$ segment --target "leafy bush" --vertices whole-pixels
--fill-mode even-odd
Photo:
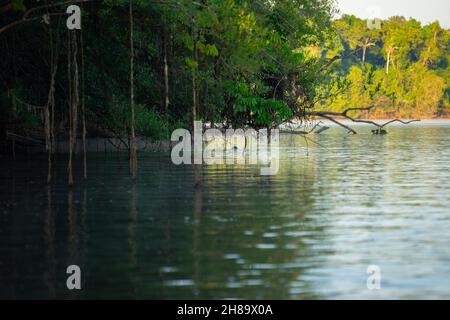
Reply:
[[[157,140],[166,139],[170,138],[169,134],[169,122],[167,118],[154,110],[150,110],[144,105],[138,103],[135,107],[135,114],[136,134]],[[131,112],[130,105],[122,103],[111,108],[109,108],[108,113],[104,120],[106,127],[113,128],[119,134],[126,135],[130,131],[131,125]]]
[[[230,82],[227,87],[227,93],[233,102],[233,109],[237,117],[242,119],[249,115],[252,123],[244,123],[241,121],[240,125],[247,124],[252,124],[258,126],[269,126],[275,123],[279,123],[288,118],[292,115],[292,111],[286,104],[284,101],[263,97],[268,89],[257,83],[251,85],[241,82]],[[245,117],[239,117],[243,115]]]

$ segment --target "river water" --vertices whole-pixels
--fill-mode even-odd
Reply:
[[[52,188],[46,187],[46,158],[32,154],[12,160],[1,157],[0,214],[0,298],[53,298],[270,299],[366,299],[450,299],[450,122],[434,121],[388,127],[388,136],[373,136],[368,126],[357,126],[358,135],[348,135],[342,128],[334,127],[320,135],[311,135],[307,145],[301,136],[281,136],[280,171],[276,176],[261,176],[257,167],[232,165],[202,166],[202,187],[198,190],[192,189],[193,173],[192,167],[172,165],[169,154],[143,153],[139,155],[139,176],[135,185],[129,180],[126,154],[88,154],[89,178],[85,183],[78,178],[73,189],[66,187],[64,159],[58,159],[56,182]],[[70,291],[66,289],[66,267],[74,264],[81,268],[82,289]],[[381,289],[369,291],[367,268],[371,265],[379,266]],[[81,168],[79,159],[75,172],[80,176]]]

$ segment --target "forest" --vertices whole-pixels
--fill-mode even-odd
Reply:
[[[340,19],[333,22],[338,36],[335,49],[329,49],[332,55],[337,51],[342,58],[341,63],[336,69],[336,75],[345,79],[351,84],[348,90],[334,99],[325,102],[325,106],[338,111],[350,107],[373,105],[377,107],[367,117],[380,118],[404,117],[427,118],[441,117],[449,114],[449,76],[448,67],[450,48],[449,30],[443,29],[437,21],[433,23],[423,26],[417,20],[400,17],[393,17],[385,21],[381,21],[381,29],[371,29],[367,27],[367,22],[354,16],[344,15]]]
[[[192,120],[200,120],[212,127],[234,127],[273,128],[293,119],[306,120],[313,118],[337,119],[342,118],[356,119],[429,118],[449,116],[449,71],[450,33],[436,22],[424,26],[412,18],[394,17],[381,22],[380,28],[369,28],[366,20],[344,14],[340,16],[335,2],[331,0],[160,0],[91,0],[55,1],[0,0],[0,143],[8,150],[12,139],[41,142],[50,157],[54,154],[56,141],[68,141],[71,163],[76,144],[88,137],[115,137],[123,141],[131,155],[131,171],[135,173],[136,137],[147,137],[155,141],[167,140],[174,129],[192,127]],[[73,3],[81,8],[81,29],[69,30],[65,24],[69,16],[65,9]]]

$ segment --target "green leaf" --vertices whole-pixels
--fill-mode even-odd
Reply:
[[[210,44],[206,45],[206,53],[207,55],[215,57],[218,56],[219,53],[217,48],[214,44],[212,45],[208,45]]]
[[[206,54],[207,54],[207,46],[205,46],[202,42],[198,41],[200,42],[197,42],[197,47],[199,51],[200,52]]]
[[[194,51],[194,42],[190,35],[186,34],[183,34],[179,35],[179,38],[187,50],[188,49],[190,51]]]
[[[23,0],[12,0],[12,6],[13,10],[18,11],[24,11],[22,12],[26,11],[26,8],[24,4],[23,5]]]
[[[196,69],[198,67],[198,63],[196,61],[189,57],[186,57],[185,60],[185,64],[186,62],[187,66],[193,69]]]

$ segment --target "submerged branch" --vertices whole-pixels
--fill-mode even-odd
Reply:
[[[420,122],[420,120],[418,119],[413,120],[405,121],[399,119],[396,119],[389,121],[382,125],[381,128],[382,128],[390,124],[395,122],[399,122],[406,125],[414,122]]]
[[[350,132],[354,134],[357,134],[357,132],[353,129],[346,125],[338,121],[331,116],[329,116],[325,114],[320,114],[322,115],[317,115],[325,119],[327,119],[332,122],[333,122],[338,125],[346,129]]]
[[[409,124],[413,122],[417,122],[421,121],[417,119],[413,120],[404,121],[400,119],[394,119],[387,122],[383,124],[380,124],[374,121],[370,120],[357,119],[353,117],[348,115],[349,112],[356,111],[369,111],[374,108],[372,105],[371,107],[351,108],[346,109],[342,112],[322,111],[309,111],[301,114],[305,116],[316,117],[320,117],[328,120],[346,129],[353,134],[358,134],[355,130],[335,119],[337,117],[341,117],[352,121],[356,123],[365,123],[373,125],[381,129],[392,123],[397,122],[404,124]]]

